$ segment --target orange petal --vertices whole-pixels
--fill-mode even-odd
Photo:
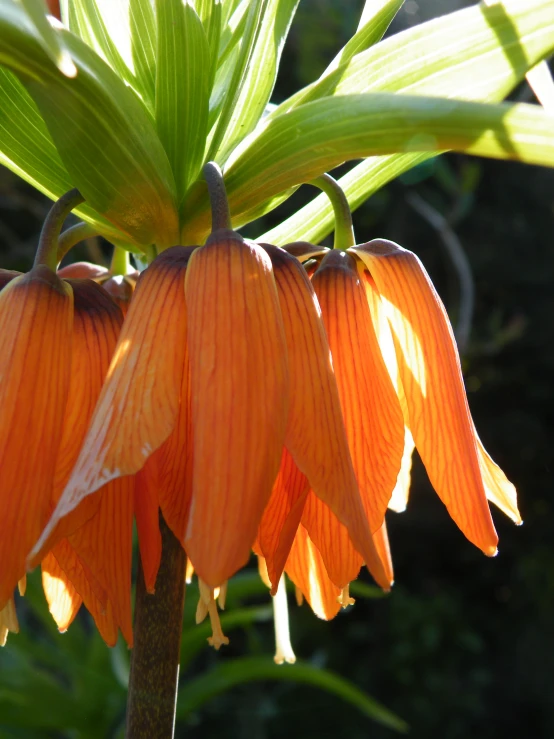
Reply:
[[[158,487],[159,478],[158,463],[159,450],[153,453],[144,466],[135,476],[135,488],[134,492],[135,514],[139,544],[141,562],[145,584],[147,592],[153,594],[155,590],[155,584],[158,571],[161,560],[162,548],[161,534],[159,526],[159,510]]]
[[[269,581],[271,585],[271,595],[275,594],[303,512],[305,501],[310,489],[307,478],[301,473],[287,450],[283,449],[280,469],[273,487],[270,499],[263,514],[258,531],[257,548],[265,559]]]
[[[350,451],[362,499],[372,532],[378,531],[383,523],[386,510],[399,473],[404,446],[404,421],[398,398],[382,356],[366,298],[364,286],[358,275],[354,258],[345,252],[332,251],[327,254],[311,280],[320,304],[331,351]]]
[[[58,521],[74,509],[87,496],[112,479],[136,473],[170,434],[177,418],[186,338],[186,310],[183,285],[186,267],[192,248],[174,247],[163,252],[141,276],[135,295],[121,331],[119,340],[81,452],[71,476],[52,517],[36,548],[40,548]]]
[[[119,626],[128,645],[132,647],[131,578],[133,502],[134,478],[129,476],[111,482],[102,489],[99,494],[100,501],[97,513],[73,534],[68,537],[69,542],[84,565],[89,569],[92,576],[105,590],[112,607],[114,621]]]
[[[320,553],[309,537],[305,528],[300,524],[285,567],[288,575],[306,598],[315,614],[320,618],[326,620],[332,619],[340,609],[339,597],[342,591],[334,585],[328,576]]]
[[[13,279],[0,293],[0,408],[0,468],[2,472],[2,486],[0,494],[0,517],[3,531],[11,534],[0,536],[0,609],[11,596],[17,582],[25,573],[25,558],[46,522],[50,509],[52,484],[68,389],[71,357],[72,290],[45,266],[38,266],[26,275]]]
[[[240,568],[248,559],[257,529],[279,468],[286,427],[289,382],[286,346],[278,298],[269,258],[260,247],[243,242],[238,236],[220,234],[194,253],[187,271],[185,290],[188,314],[188,337],[190,357],[194,463],[193,476],[193,494],[184,546],[199,576],[210,586],[219,586]]]
[[[125,317],[129,307],[140,275],[136,270],[124,276],[119,275],[111,276],[107,279],[97,280],[101,286],[112,298],[120,308]]]
[[[404,421],[404,447],[400,469],[388,507],[397,512],[403,512],[407,506],[411,477],[412,456],[415,446],[412,435],[409,429],[409,415],[405,396],[400,377],[393,336],[381,299],[374,281],[361,261],[357,260],[358,273],[366,291],[366,296],[381,353],[393,385],[397,394]]]
[[[329,507],[324,503],[311,491],[307,498],[302,517],[302,524],[305,528],[311,540],[320,553],[328,576],[335,586],[341,590],[357,577],[363,562],[363,558],[354,547],[347,528],[343,525]],[[380,565],[384,572],[384,565],[380,561]],[[389,586],[390,580],[386,579],[386,585]]]
[[[101,277],[105,277],[109,274],[109,270],[105,267],[89,262],[76,262],[67,265],[57,270],[58,276],[65,279],[69,278],[78,279],[88,279],[95,280]]]
[[[485,488],[487,499],[495,505],[518,525],[522,524],[522,520],[517,505],[517,495],[515,487],[507,478],[504,473],[489,456],[475,430],[474,431],[477,442],[479,457],[479,462]]]
[[[298,261],[279,248],[266,246],[272,260],[284,322],[291,374],[291,404],[287,430],[286,445],[299,469],[306,475],[314,492],[333,512],[340,522],[347,527],[353,544],[368,564],[377,582],[384,587],[389,586],[372,539],[355,476],[341,412],[339,396],[330,356],[330,352],[318,302],[310,282]],[[331,568],[331,562],[325,561],[326,566]]]
[[[110,602],[102,603],[98,598],[91,574],[67,541],[63,539],[42,562],[43,587],[50,610],[61,632],[66,631],[83,602],[93,617],[101,635],[108,646],[114,646],[117,640],[117,626],[114,619]]]
[[[60,631],[65,632],[74,619],[82,603],[82,599],[66,574],[59,564],[54,553],[50,551],[42,561],[42,581],[44,593],[51,613]]]
[[[491,556],[496,553],[497,537],[488,507],[480,468],[475,435],[465,393],[457,349],[446,311],[419,259],[413,254],[390,242],[376,240],[352,250],[364,263],[375,281],[394,335],[401,378],[409,412],[409,426],[431,482],[453,518],[469,540]]]
[[[193,445],[189,351],[186,345],[178,417],[173,431],[157,452],[159,469],[158,492],[159,503],[166,523],[179,541],[183,542],[185,538],[192,495]]]
[[[123,318],[120,310],[109,296],[95,283],[87,279],[67,280],[74,293],[74,312],[72,346],[71,375],[52,491],[52,510],[67,483],[84,441],[117,341]],[[99,500],[95,495],[85,499],[81,505],[59,523],[48,538],[44,539],[39,551],[35,548],[29,558],[28,566],[34,567],[55,543],[81,526],[97,512]]]
[[[0,269],[0,291],[4,287],[16,277],[21,276],[22,273],[16,271],[10,270]]]
[[[392,584],[394,581],[394,573],[387,529],[386,521],[383,521],[383,523],[379,530],[374,535],[374,541],[382,563],[383,563],[387,577]]]

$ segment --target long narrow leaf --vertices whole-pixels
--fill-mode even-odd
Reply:
[[[404,721],[373,698],[362,691],[352,683],[330,671],[300,663],[280,666],[265,658],[256,658],[252,657],[232,660],[219,665],[205,675],[186,683],[186,689],[179,694],[177,704],[177,719],[182,718],[219,694],[227,691],[238,685],[260,680],[292,681],[324,690],[346,701],[358,709],[369,718],[385,726],[403,733],[409,730]]]
[[[262,8],[260,26],[253,45],[252,52],[244,71],[244,78],[240,85],[239,92],[217,153],[218,160],[223,162],[231,150],[254,129],[264,111],[273,91],[279,65],[282,49],[298,4],[299,0],[268,0]]]
[[[339,69],[346,71],[349,63],[354,56],[366,50],[380,41],[391,22],[405,0],[367,0],[362,14],[357,32],[339,52],[321,75],[320,80],[327,78],[334,70]],[[289,98],[275,110],[275,114],[281,114],[304,102],[319,96],[313,91],[322,89],[324,85],[315,83],[313,86],[309,86],[300,90]]]
[[[522,79],[528,69],[545,57],[551,54],[554,47],[554,5],[548,0],[506,0],[488,7],[479,5],[455,12],[395,35],[349,60],[308,88],[301,98],[302,104],[325,96],[384,91],[458,98],[472,100],[488,100],[492,94],[503,97]],[[271,114],[273,118],[290,108],[290,102],[286,101]]]
[[[270,0],[252,0],[247,6],[246,26],[240,40],[240,48],[237,43],[238,52],[231,79],[228,86],[224,103],[212,138],[210,142],[210,147],[207,159],[216,159],[223,141],[229,137],[229,125],[234,113],[237,102],[240,96],[247,77],[248,67],[260,30],[265,10]]]
[[[397,35],[380,44],[378,57],[372,58],[377,49],[359,57],[351,67],[345,67],[342,84],[347,85],[350,70],[352,84],[359,82],[361,87],[379,82],[372,70],[374,65],[394,89],[404,91],[409,89],[397,86],[403,80],[394,72],[398,65],[401,74],[409,73],[410,92],[445,96],[495,102],[502,100],[523,77],[526,70],[554,51],[554,5],[547,0],[511,0],[488,8],[477,6],[440,18]],[[340,181],[352,208],[356,208],[373,193],[393,178],[431,155],[396,154],[391,156],[372,158],[358,165]],[[280,245],[298,237],[319,241],[332,230],[334,216],[327,198],[320,196],[280,225],[262,236]],[[436,39],[434,46],[426,35],[428,27],[432,29],[431,37]],[[383,68],[383,63],[388,60],[388,70]],[[359,75],[352,74],[357,68]]]
[[[35,104],[15,75],[5,68],[0,67],[0,163],[14,172],[52,199],[56,199],[74,186],[70,177],[60,158],[46,126]],[[121,233],[89,206],[83,204],[75,212],[93,225],[108,239],[121,237]]]
[[[157,39],[157,31],[156,18],[151,0],[129,0],[129,14],[132,56],[134,64],[137,86],[141,91],[143,101],[152,113],[154,112],[155,98],[156,61]]]
[[[159,136],[166,151],[175,177],[178,199],[181,200],[190,182],[196,177],[203,162],[204,150],[208,120],[210,54],[207,39],[202,23],[193,6],[180,0],[157,0],[158,39],[156,87],[156,123]]]
[[[70,55],[63,42],[59,34],[50,24],[47,18],[48,11],[44,0],[21,0],[21,3],[34,24],[40,36],[43,47],[61,72],[69,77],[74,77],[77,72]]]
[[[148,115],[136,97],[100,58],[78,39],[65,31],[63,37],[79,71],[77,77],[71,80],[61,75],[42,49],[35,34],[18,7],[7,0],[0,5],[0,61],[16,72],[38,107],[74,186],[80,189],[88,204],[122,231],[122,239],[144,245],[154,243],[162,246],[176,243],[178,230],[173,177],[165,154]]]
[[[395,152],[439,152],[450,149],[501,159],[516,159],[523,162],[554,166],[554,119],[536,106],[526,105],[492,105],[414,96],[380,93],[326,98],[299,107],[287,114],[271,121],[252,147],[247,149],[226,171],[226,183],[232,215],[236,224],[242,224],[249,209],[290,187],[309,180],[347,160]],[[190,212],[187,230],[207,231],[206,206],[196,202]]]

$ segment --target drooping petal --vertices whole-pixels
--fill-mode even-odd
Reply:
[[[351,540],[348,529],[342,524],[334,513],[323,501],[310,491],[305,504],[302,517],[302,524],[321,555],[328,577],[340,591],[357,578],[364,559],[355,548]],[[384,573],[384,566],[381,561],[380,565]],[[391,580],[386,580],[388,587]]]
[[[65,281],[74,292],[74,311],[72,341],[71,375],[52,489],[51,510],[55,507],[68,481],[83,444],[108,368],[116,346],[123,319],[120,309],[99,286],[89,279],[73,279]],[[85,499],[81,505],[58,523],[47,538],[43,536],[40,548],[35,547],[28,560],[28,566],[34,567],[57,541],[78,529],[97,512],[100,498],[93,496]]]
[[[271,594],[275,595],[293,541],[302,516],[305,502],[310,489],[308,480],[299,470],[287,449],[284,447],[279,471],[273,487],[270,499],[264,511],[258,531],[257,547],[265,559],[269,581],[271,586]]]
[[[193,438],[193,492],[184,546],[200,578],[213,587],[219,586],[247,561],[263,511],[267,503],[279,468],[288,414],[289,377],[284,331],[270,260],[260,247],[243,242],[239,237],[222,235],[211,239],[191,257],[185,287],[188,316],[188,338],[190,358]]]
[[[517,505],[517,495],[515,487],[507,478],[505,474],[491,458],[485,449],[475,430],[474,431],[478,448],[479,462],[487,499],[495,505],[518,525],[522,524],[522,520]]]
[[[186,341],[186,309],[184,295],[184,275],[192,248],[174,247],[162,253],[142,275],[121,332],[117,346],[81,452],[65,489],[36,549],[40,548],[59,520],[76,508],[83,499],[113,479],[136,473],[153,451],[159,447],[171,432],[177,417]]]
[[[50,509],[54,469],[62,427],[70,375],[73,295],[71,289],[46,267],[38,266],[26,275],[15,278],[0,292],[0,422],[0,467],[2,474],[0,493],[0,516],[3,534],[0,538],[0,608],[4,606],[25,571],[25,558],[45,525]]]
[[[376,284],[394,335],[400,374],[409,412],[409,426],[431,482],[452,516],[467,538],[491,556],[497,552],[497,537],[488,507],[480,468],[475,435],[465,393],[457,349],[446,311],[419,259],[412,253],[390,242],[377,240],[351,250],[364,262]]]
[[[339,597],[342,591],[334,585],[328,575],[320,553],[309,537],[305,528],[300,525],[293,543],[285,568],[287,574],[307,600],[315,614],[320,618],[326,620],[332,619],[340,609]]]
[[[50,612],[56,623],[61,633],[65,632],[74,619],[82,603],[82,599],[69,578],[61,567],[53,551],[48,553],[42,562],[42,580],[43,588]]]
[[[43,589],[52,615],[61,632],[66,631],[76,615],[82,602],[91,614],[102,637],[108,646],[114,646],[117,640],[117,626],[109,600],[102,602],[97,598],[97,590],[90,572],[66,540],[62,540],[45,558],[42,563]]]
[[[366,293],[366,297],[378,343],[380,352],[396,392],[402,413],[404,425],[404,445],[400,469],[388,507],[393,511],[402,512],[407,508],[411,478],[412,457],[415,446],[409,426],[409,415],[405,396],[401,381],[393,336],[376,284],[362,261],[357,259],[358,272]]]
[[[350,455],[328,343],[321,317],[321,311],[310,282],[299,263],[284,251],[275,247],[265,246],[271,257],[284,321],[291,373],[291,402],[286,439],[286,446],[301,472],[308,478],[312,490],[331,510],[348,531],[352,543],[368,564],[377,582],[387,589],[389,584],[375,548],[361,499]],[[326,566],[331,567],[331,562],[325,561]]]
[[[326,256],[311,280],[320,304],[331,351],[350,451],[362,501],[373,533],[382,527],[386,510],[399,473],[404,445],[404,421],[397,394],[394,388],[381,353],[365,294],[365,288],[358,275],[354,258],[345,252],[331,251]]]
[[[158,486],[159,479],[158,462],[159,449],[150,456],[144,467],[135,475],[135,487],[134,491],[135,513],[141,562],[146,589],[149,594],[155,593],[155,583],[161,560],[162,548],[161,532],[159,526],[159,509]]]

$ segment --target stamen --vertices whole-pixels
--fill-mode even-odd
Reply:
[[[269,577],[265,558],[259,555],[258,556],[258,568],[260,577],[264,584],[271,590],[272,585],[269,579]]]
[[[24,576],[19,580],[18,585],[18,591],[20,596],[24,596],[25,594],[26,589],[27,581],[26,575],[22,575]]]
[[[280,578],[276,594],[273,598],[274,622],[275,628],[276,650],[274,661],[278,664],[288,663],[293,664],[296,660],[292,647],[290,639],[288,605],[284,575]]]
[[[337,599],[343,609],[349,606],[355,604],[355,599],[351,598],[349,592],[349,585],[342,589],[341,593]]]
[[[208,606],[209,613],[212,630],[212,636],[208,638],[207,642],[217,650],[223,645],[229,645],[229,639],[223,633],[215,600],[211,600]]]
[[[189,558],[187,558],[186,565],[185,578],[186,584],[191,584],[192,580],[192,577],[194,573],[194,567],[191,562]]]
[[[298,586],[295,586],[295,595],[296,601],[298,606],[302,606],[303,602],[304,602],[304,596],[302,592]]]
[[[223,633],[215,600],[214,589],[209,586],[202,580],[198,578],[200,597],[197,608],[196,617],[196,624],[200,623],[209,614],[212,630],[212,636],[208,638],[208,643],[217,650],[223,645],[229,644],[229,640]],[[223,592],[223,600],[225,600],[227,581],[219,588],[215,589],[220,596]]]
[[[219,587],[219,593],[217,597],[218,606],[221,610],[225,610],[225,604],[226,600],[227,590],[228,581],[226,581]]]
[[[204,601],[200,598],[198,602],[197,607],[195,619],[197,625],[203,622],[208,614],[208,604],[204,603]]]
[[[10,598],[2,610],[0,610],[0,646],[4,646],[6,644],[8,632],[19,633],[19,626],[16,614],[15,606],[13,598]]]

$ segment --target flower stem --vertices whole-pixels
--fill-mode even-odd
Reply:
[[[130,271],[129,251],[120,247],[115,245],[114,246],[110,267],[110,273],[114,276],[126,276]]]
[[[90,224],[85,222],[81,222],[65,230],[59,237],[57,251],[57,260],[58,265],[71,248],[80,242],[92,237],[99,235],[98,230]]]
[[[227,197],[222,173],[220,167],[214,162],[207,162],[203,168],[203,172],[207,185],[209,194],[212,213],[212,233],[222,229],[231,230],[231,220]]]
[[[35,257],[34,266],[43,265],[47,266],[55,272],[58,262],[58,241],[64,221],[73,208],[84,202],[84,198],[76,188],[64,194],[58,201],[55,201],[46,218],[40,235],[38,249]]]
[[[344,192],[336,180],[326,173],[308,183],[320,189],[328,196],[334,211],[335,220],[334,237],[334,249],[345,250],[356,244],[353,228],[351,211],[346,196]]]
[[[185,574],[185,553],[177,539],[170,530],[160,514],[160,527],[162,538],[162,558],[156,582],[156,592],[152,595],[146,592],[142,566],[140,562],[136,592],[134,623],[134,646],[132,651],[127,708],[126,739],[173,739],[174,730],[184,598]]]

